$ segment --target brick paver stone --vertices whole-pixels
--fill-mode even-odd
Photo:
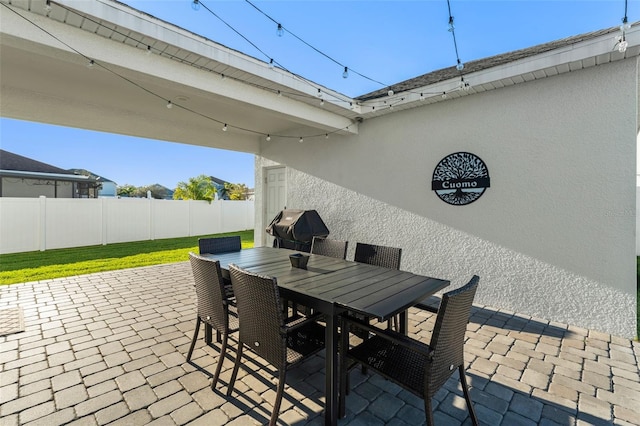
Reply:
[[[232,397],[226,396],[235,344],[233,340],[216,389],[211,391],[210,382],[218,358],[219,344],[205,345],[202,338],[198,339],[191,364],[185,361],[195,323],[196,298],[189,262],[130,269],[0,287],[0,307],[21,305],[26,325],[23,332],[0,337],[0,426],[103,425],[121,426],[230,425],[258,425],[268,421],[275,396],[275,379],[271,371],[263,371],[264,362],[250,353],[240,371]],[[615,424],[640,426],[640,369],[640,343],[608,334],[475,304],[465,337],[465,359],[473,403],[481,424],[507,426],[538,426]],[[351,391],[347,398],[347,418],[339,422],[343,426],[372,425],[404,426],[424,423],[424,401],[380,376],[355,369],[350,374]],[[279,424],[324,425],[324,352],[288,372]],[[458,426],[471,424],[456,372],[433,397],[434,416],[437,426]],[[427,342],[431,336],[435,315],[413,308],[409,310],[410,336]]]

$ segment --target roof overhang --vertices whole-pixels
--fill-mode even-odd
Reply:
[[[51,11],[45,10],[45,0],[0,0],[0,43],[1,48],[0,75],[1,90],[0,109],[4,117],[240,151],[257,152],[265,135],[357,133],[357,122],[351,117],[350,98],[323,87],[325,106],[320,109],[317,96],[318,86],[292,74],[163,21],[111,0],[61,0],[51,3]],[[96,64],[91,69],[86,68],[90,59]],[[226,133],[221,130],[224,124],[228,124]],[[174,107],[167,109],[168,100]]]
[[[79,182],[87,182],[96,183],[97,180],[88,178],[89,176],[55,173],[34,172],[14,170],[0,170],[0,177],[24,178],[28,179],[49,180],[68,181]]]

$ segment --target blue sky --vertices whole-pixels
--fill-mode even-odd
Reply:
[[[452,35],[448,30],[449,13],[446,0],[381,1],[369,0],[280,1],[274,0],[251,0],[263,13],[244,0],[200,0],[205,6],[194,12],[190,0],[121,0],[126,4],[264,61],[271,57],[290,71],[350,96],[357,96],[403,80],[457,64]],[[2,118],[0,122],[0,148],[63,168],[85,168],[121,184],[140,186],[158,183],[173,189],[178,182],[200,174],[208,174],[232,182],[254,186],[253,155],[234,152],[19,121]],[[592,31],[619,26],[625,10],[625,0],[523,0],[463,1],[451,0],[451,14],[454,20],[459,55],[462,63]],[[627,0],[627,14],[629,22],[640,20],[640,0]],[[282,37],[276,35],[277,21],[287,29]],[[348,78],[341,77],[345,65],[351,70]],[[317,49],[321,54],[299,41],[295,36]],[[355,71],[369,78],[359,77]]]

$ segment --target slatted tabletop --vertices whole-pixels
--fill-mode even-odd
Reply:
[[[228,269],[228,265],[232,263],[250,271],[264,275],[276,277],[281,290],[289,299],[295,300],[297,295],[307,300],[311,298],[322,304],[334,304],[345,309],[361,313],[380,320],[386,320],[449,285],[450,281],[413,274],[409,272],[390,269],[318,255],[311,255],[306,269],[292,268],[288,256],[296,252],[292,250],[262,247],[211,256],[219,260],[223,269]]]

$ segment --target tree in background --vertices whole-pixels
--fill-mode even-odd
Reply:
[[[136,187],[130,184],[126,184],[121,186],[117,186],[117,195],[123,197],[136,197],[137,189]]]
[[[225,183],[225,189],[229,197],[229,200],[245,200],[247,199],[249,188],[244,184],[235,184]]]
[[[216,190],[212,180],[207,175],[200,175],[196,177],[189,178],[188,182],[179,182],[174,192],[173,197],[175,199],[190,200],[205,200],[210,203],[215,199]]]

